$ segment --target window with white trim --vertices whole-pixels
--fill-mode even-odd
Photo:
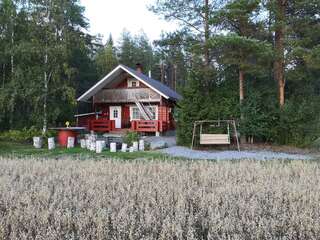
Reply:
[[[150,118],[153,120],[157,120],[157,107],[155,106],[150,106],[146,107],[149,111],[150,112],[152,117]]]
[[[128,87],[131,88],[139,87],[139,81],[134,78],[130,78],[129,80],[128,78]]]
[[[137,107],[132,107],[131,112],[131,120],[140,120],[142,118],[140,112],[139,108]]]
[[[139,120],[143,119],[142,114],[140,112],[139,108],[135,106],[132,106],[131,109],[131,120]],[[152,116],[151,119],[153,120],[157,120],[158,116],[157,111],[157,106],[146,106],[147,110],[148,109]]]

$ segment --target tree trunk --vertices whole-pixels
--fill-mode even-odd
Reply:
[[[240,111],[240,118],[242,122],[244,120],[244,116],[242,108],[244,97],[244,72],[240,67],[239,72],[239,95]],[[245,135],[241,135],[240,140],[241,143],[245,143],[246,141],[246,137]]]
[[[242,105],[244,98],[244,72],[241,68],[239,71],[239,95],[240,105]]]
[[[207,68],[210,64],[210,60],[208,44],[210,36],[209,23],[209,0],[204,0],[205,7],[204,20],[204,31],[205,31],[204,35],[205,39],[204,46],[204,50],[205,66],[207,66]]]
[[[6,75],[5,71],[6,69],[5,70],[6,66],[5,62],[2,66],[3,73],[2,74],[2,87],[4,90],[5,86],[5,81]]]
[[[285,65],[284,60],[284,49],[285,27],[285,16],[286,6],[287,0],[277,0],[276,20],[275,25],[276,23],[275,34],[275,49],[276,57],[274,65],[274,76],[276,80],[278,83],[278,88],[279,104],[281,108],[284,106],[285,102],[285,84],[284,69]]]
[[[174,66],[174,88],[173,88],[176,92],[177,88],[177,65],[176,64],[172,65]]]
[[[48,74],[46,70],[44,72],[44,87],[43,92],[44,90],[43,108],[43,129],[42,131],[44,135],[47,131],[47,107],[48,89]],[[47,47],[46,47],[44,59],[44,67],[47,68],[48,62],[48,58]]]
[[[14,75],[14,38],[15,34],[14,29],[14,13],[12,8],[11,11],[11,20],[10,18],[11,26],[11,34],[10,39],[11,47],[10,56],[11,72],[11,79],[13,79]]]

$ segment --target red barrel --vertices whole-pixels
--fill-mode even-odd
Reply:
[[[67,147],[68,141],[68,137],[74,137],[76,141],[77,133],[75,131],[71,130],[59,130],[58,137],[58,141],[60,146],[63,147]]]

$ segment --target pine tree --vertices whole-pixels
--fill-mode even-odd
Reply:
[[[103,48],[99,49],[95,59],[98,75],[99,73],[99,78],[103,77],[116,67],[118,64],[116,49],[113,42],[112,36],[110,33],[109,39],[108,39],[106,44]]]

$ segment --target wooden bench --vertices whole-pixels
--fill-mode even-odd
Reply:
[[[200,144],[205,145],[223,145],[230,144],[230,138],[229,134],[201,134],[200,137]]]

